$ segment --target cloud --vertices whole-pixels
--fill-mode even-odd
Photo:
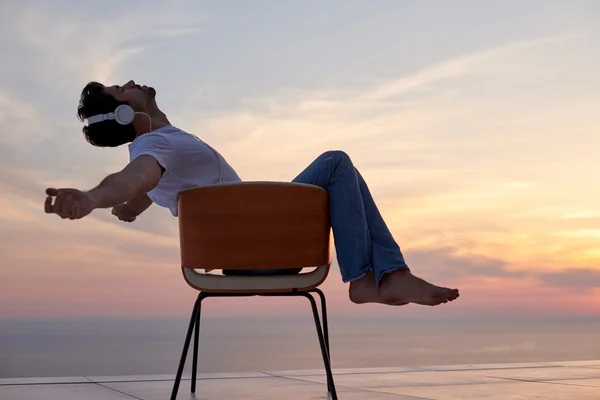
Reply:
[[[39,84],[59,95],[67,87],[80,84],[82,80],[94,80],[107,81],[115,79],[122,66],[138,57],[144,52],[154,47],[164,45],[164,40],[172,40],[182,35],[198,32],[200,19],[197,14],[185,13],[185,2],[178,2],[168,5],[161,3],[148,7],[146,3],[138,6],[132,3],[122,4],[119,13],[111,13],[110,8],[101,10],[70,7],[70,13],[63,12],[60,7],[40,5],[26,6],[15,2],[8,4],[3,14],[12,18],[3,18],[1,32],[8,40],[0,47],[5,54],[14,55],[3,59],[2,69],[15,74],[20,70]]]
[[[591,289],[600,288],[600,270],[568,268],[566,270],[558,272],[547,273],[539,275],[539,278],[546,284],[552,287],[561,288],[577,291],[587,291]]]
[[[161,232],[133,232],[128,224],[113,222],[108,223],[92,217],[76,221],[64,220],[52,215],[45,215],[42,210],[35,212],[32,207],[27,207],[17,202],[10,202],[14,211],[2,214],[2,229],[0,229],[0,251],[2,255],[2,263],[20,265],[19,269],[1,271],[4,276],[27,276],[32,270],[41,266],[55,265],[53,272],[58,275],[66,275],[73,269],[92,266],[102,266],[94,272],[102,271],[102,273],[113,272],[118,275],[133,269],[179,265],[178,235],[168,236]],[[104,212],[99,209],[96,214]],[[18,222],[13,224],[3,222]]]
[[[0,85],[0,123],[3,128],[0,138],[0,152],[5,147],[17,145],[26,141],[32,143],[49,136],[50,132],[47,129],[47,120],[39,115],[37,106],[29,101],[19,100],[7,92],[3,91]]]
[[[150,233],[157,236],[172,239],[177,239],[179,235],[177,219],[172,216],[169,211],[156,205],[153,205],[141,215],[132,223],[128,223],[122,222],[117,219],[111,214],[109,209],[105,210],[99,210],[94,214],[94,218],[111,224],[115,224],[121,226],[125,229],[135,232],[143,232]]]
[[[24,170],[20,170],[13,168],[4,168],[0,174],[0,185],[6,193],[10,193],[11,197],[16,196],[23,197],[29,200],[33,200],[38,199],[43,196],[46,188],[41,185],[37,179],[33,177],[31,171]]]
[[[460,254],[459,249],[447,248],[433,248],[429,249],[409,250],[405,252],[405,259],[415,274],[425,274],[430,275],[436,278],[442,278],[452,277],[455,281],[463,277],[517,277],[525,274],[521,271],[516,271],[508,268],[508,263],[500,259],[495,259],[483,256],[471,254]]]
[[[17,122],[17,125],[30,119],[35,113],[35,109],[32,104],[20,101],[10,98],[10,96],[5,93],[0,93],[0,123],[5,124],[9,122]]]
[[[533,268],[532,264],[525,268],[518,268],[512,267],[510,262],[497,258],[493,258],[472,254],[461,254],[460,249],[450,248],[433,248],[429,249],[409,250],[404,252],[407,262],[415,274],[419,276],[424,276],[431,280],[443,282],[449,279],[458,284],[465,279],[471,281],[497,279],[497,284],[514,280],[522,280],[532,282],[541,282],[545,286],[544,290],[553,289],[565,289],[573,293],[586,292],[600,287],[600,270],[589,268],[568,268],[563,271],[555,272],[542,272],[544,268],[540,266]]]
[[[214,115],[197,116],[197,109],[178,110],[185,124],[219,148],[243,176],[252,179],[261,175],[270,179],[290,179],[318,154],[328,149],[342,149],[349,153],[367,174],[372,171],[385,180],[387,187],[401,187],[403,175],[414,182],[430,181],[432,187],[437,184],[461,187],[482,183],[504,185],[510,182],[523,181],[534,182],[537,175],[548,173],[542,167],[549,163],[542,151],[532,150],[532,146],[542,146],[549,136],[558,137],[561,126],[555,122],[549,128],[548,108],[543,113],[517,105],[524,97],[505,93],[507,85],[526,84],[530,77],[498,69],[496,65],[520,61],[530,69],[544,66],[556,74],[558,69],[548,68],[546,62],[529,55],[533,50],[547,49],[549,53],[560,52],[560,44],[575,36],[561,36],[514,43],[444,61],[398,79],[384,82],[373,88],[354,87],[351,83],[338,90],[320,90],[284,89],[253,98],[244,97],[240,107]],[[512,126],[498,129],[499,121],[509,121]],[[536,167],[524,172],[523,164],[535,163]],[[510,157],[518,159],[514,164],[504,162]],[[464,79],[459,83],[448,80],[457,77]],[[491,145],[495,150],[492,154],[488,150]],[[545,81],[535,82],[545,86]]]
[[[435,65],[423,69],[416,73],[392,82],[388,82],[380,86],[374,90],[361,96],[362,99],[368,101],[379,101],[384,100],[420,89],[426,89],[439,82],[477,72],[489,70],[492,62],[497,59],[509,56],[514,52],[544,45],[551,44],[562,44],[566,40],[572,39],[578,36],[574,35],[545,38],[514,43],[470,54]]]
[[[173,28],[169,29],[161,29],[156,32],[156,35],[160,36],[169,37],[174,37],[187,35],[199,33],[201,33],[205,30],[198,28]]]

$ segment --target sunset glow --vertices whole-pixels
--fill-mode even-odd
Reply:
[[[540,14],[515,2],[463,2],[441,3],[381,1],[373,3],[354,1],[325,5],[315,1],[226,6],[220,2],[181,1],[176,4],[119,3],[125,11],[98,10],[96,6],[9,1],[1,7],[2,61],[0,68],[0,190],[0,315],[126,315],[187,314],[196,293],[184,283],[179,266],[177,220],[155,204],[133,224],[121,223],[106,210],[97,210],[80,222],[43,214],[44,188],[59,185],[89,190],[108,174],[120,170],[128,161],[127,148],[98,149],[85,142],[75,112],[80,91],[90,79],[117,85],[131,80],[156,87],[158,103],[173,124],[216,146],[244,180],[289,181],[323,151],[338,149],[346,151],[363,175],[414,273],[438,284],[460,288],[460,301],[434,309],[352,305],[336,270],[324,285],[334,314],[342,315],[497,315],[600,316],[600,105],[600,6],[595,2],[538,3],[546,10]],[[215,315],[306,313],[302,300],[275,301],[252,299],[209,302],[207,313]]]

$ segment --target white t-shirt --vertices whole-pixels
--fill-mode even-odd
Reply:
[[[209,185],[221,182],[237,182],[242,181],[234,170],[219,153],[195,136],[170,125],[139,136],[129,145],[130,158],[131,162],[141,155],[151,155],[164,168],[164,172],[158,184],[154,189],[147,193],[151,200],[159,205],[170,209],[173,216],[178,216],[178,196],[180,192],[193,188]]]

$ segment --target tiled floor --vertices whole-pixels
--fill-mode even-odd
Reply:
[[[335,370],[335,378],[339,400],[448,400],[455,399],[522,400],[526,399],[555,400],[600,400],[600,360],[596,361],[442,366],[422,368],[380,368]],[[96,400],[138,399],[151,400],[164,400],[170,398],[173,376],[168,375],[153,376],[84,377],[24,379],[0,379],[0,400],[73,400],[77,399]],[[193,395],[189,390],[189,376],[182,381],[178,399],[212,400],[217,399],[237,399],[256,400],[261,399],[308,400],[327,399],[325,376],[322,371],[277,371],[231,374],[199,374],[197,393]]]

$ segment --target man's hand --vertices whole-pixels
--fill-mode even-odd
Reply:
[[[86,216],[95,208],[104,208],[117,207],[125,202],[129,202],[133,199],[139,198],[138,206],[128,205],[136,213],[136,217],[153,203],[146,194],[148,192],[158,185],[164,170],[154,157],[147,155],[141,155],[127,165],[122,171],[109,175],[95,188],[87,192],[83,192],[76,189],[58,189],[50,188],[46,190],[47,197],[45,204],[45,213],[55,213],[63,218],[76,219]],[[52,204],[53,197],[57,200]]]
[[[62,218],[75,219],[79,219],[91,213],[96,207],[95,200],[87,193],[76,189],[66,188],[57,189],[49,188],[46,191],[47,197],[45,201],[45,213],[54,213],[58,215]],[[54,199],[54,204],[52,203]]]
[[[112,212],[112,214],[116,216],[119,220],[126,222],[134,222],[137,216],[136,212],[130,209],[126,203],[120,205],[113,207]]]

